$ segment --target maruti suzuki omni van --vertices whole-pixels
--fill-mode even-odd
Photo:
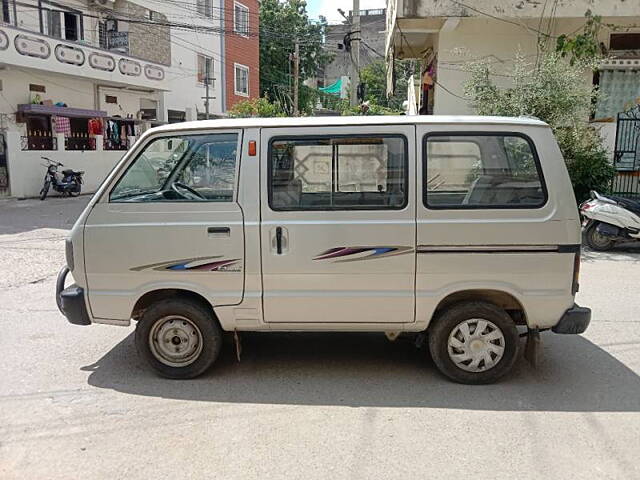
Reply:
[[[490,383],[510,371],[522,347],[518,329],[533,335],[549,329],[558,334],[581,334],[590,322],[590,310],[575,305],[580,257],[580,227],[576,203],[561,153],[549,125],[534,119],[482,117],[402,116],[394,117],[339,117],[212,120],[163,126],[146,132],[106,179],[76,223],[66,244],[67,264],[58,278],[57,297],[60,309],[72,324],[136,325],[137,350],[161,376],[192,379],[211,367],[221,351],[223,332],[262,331],[353,331],[384,332],[391,338],[405,332],[421,333],[440,372],[462,383]],[[67,273],[71,272],[76,283],[64,289]]]

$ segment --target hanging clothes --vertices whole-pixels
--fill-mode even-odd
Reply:
[[[55,132],[64,134],[66,136],[70,136],[71,130],[70,119],[67,117],[55,116],[53,118],[55,126]]]
[[[103,134],[102,125],[102,121],[98,118],[93,118],[88,120],[88,131],[90,136],[102,135]]]

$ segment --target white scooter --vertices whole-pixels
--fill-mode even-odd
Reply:
[[[594,250],[603,251],[611,249],[617,242],[635,240],[640,240],[640,202],[613,196],[603,196],[591,190],[591,198],[580,205],[579,209],[583,219],[582,224],[587,245]]]

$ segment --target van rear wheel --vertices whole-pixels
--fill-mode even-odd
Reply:
[[[223,334],[220,328],[210,312],[199,303],[181,299],[166,299],[151,305],[143,314],[136,327],[135,340],[138,352],[159,375],[174,379],[186,379],[193,378],[205,372],[216,360],[221,350]]]
[[[488,302],[465,302],[453,306],[445,310],[435,319],[429,329],[429,349],[434,362],[442,374],[457,382],[467,384],[485,384],[495,382],[509,372],[517,359],[520,346],[519,336],[512,318],[502,309]]]

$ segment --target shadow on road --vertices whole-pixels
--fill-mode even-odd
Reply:
[[[612,356],[583,337],[546,334],[543,339],[544,357],[541,366],[534,370],[522,358],[512,373],[499,384],[484,386],[468,386],[455,384],[440,376],[424,350],[415,350],[407,340],[390,343],[380,334],[326,334],[251,333],[243,335],[243,355],[241,363],[236,362],[233,346],[227,343],[219,360],[209,373],[198,379],[186,381],[172,381],[157,377],[137,358],[132,333],[94,364],[82,369],[91,372],[88,382],[93,386],[131,394],[185,400],[238,403],[391,407],[414,407],[514,411],[640,411],[640,377]]]

